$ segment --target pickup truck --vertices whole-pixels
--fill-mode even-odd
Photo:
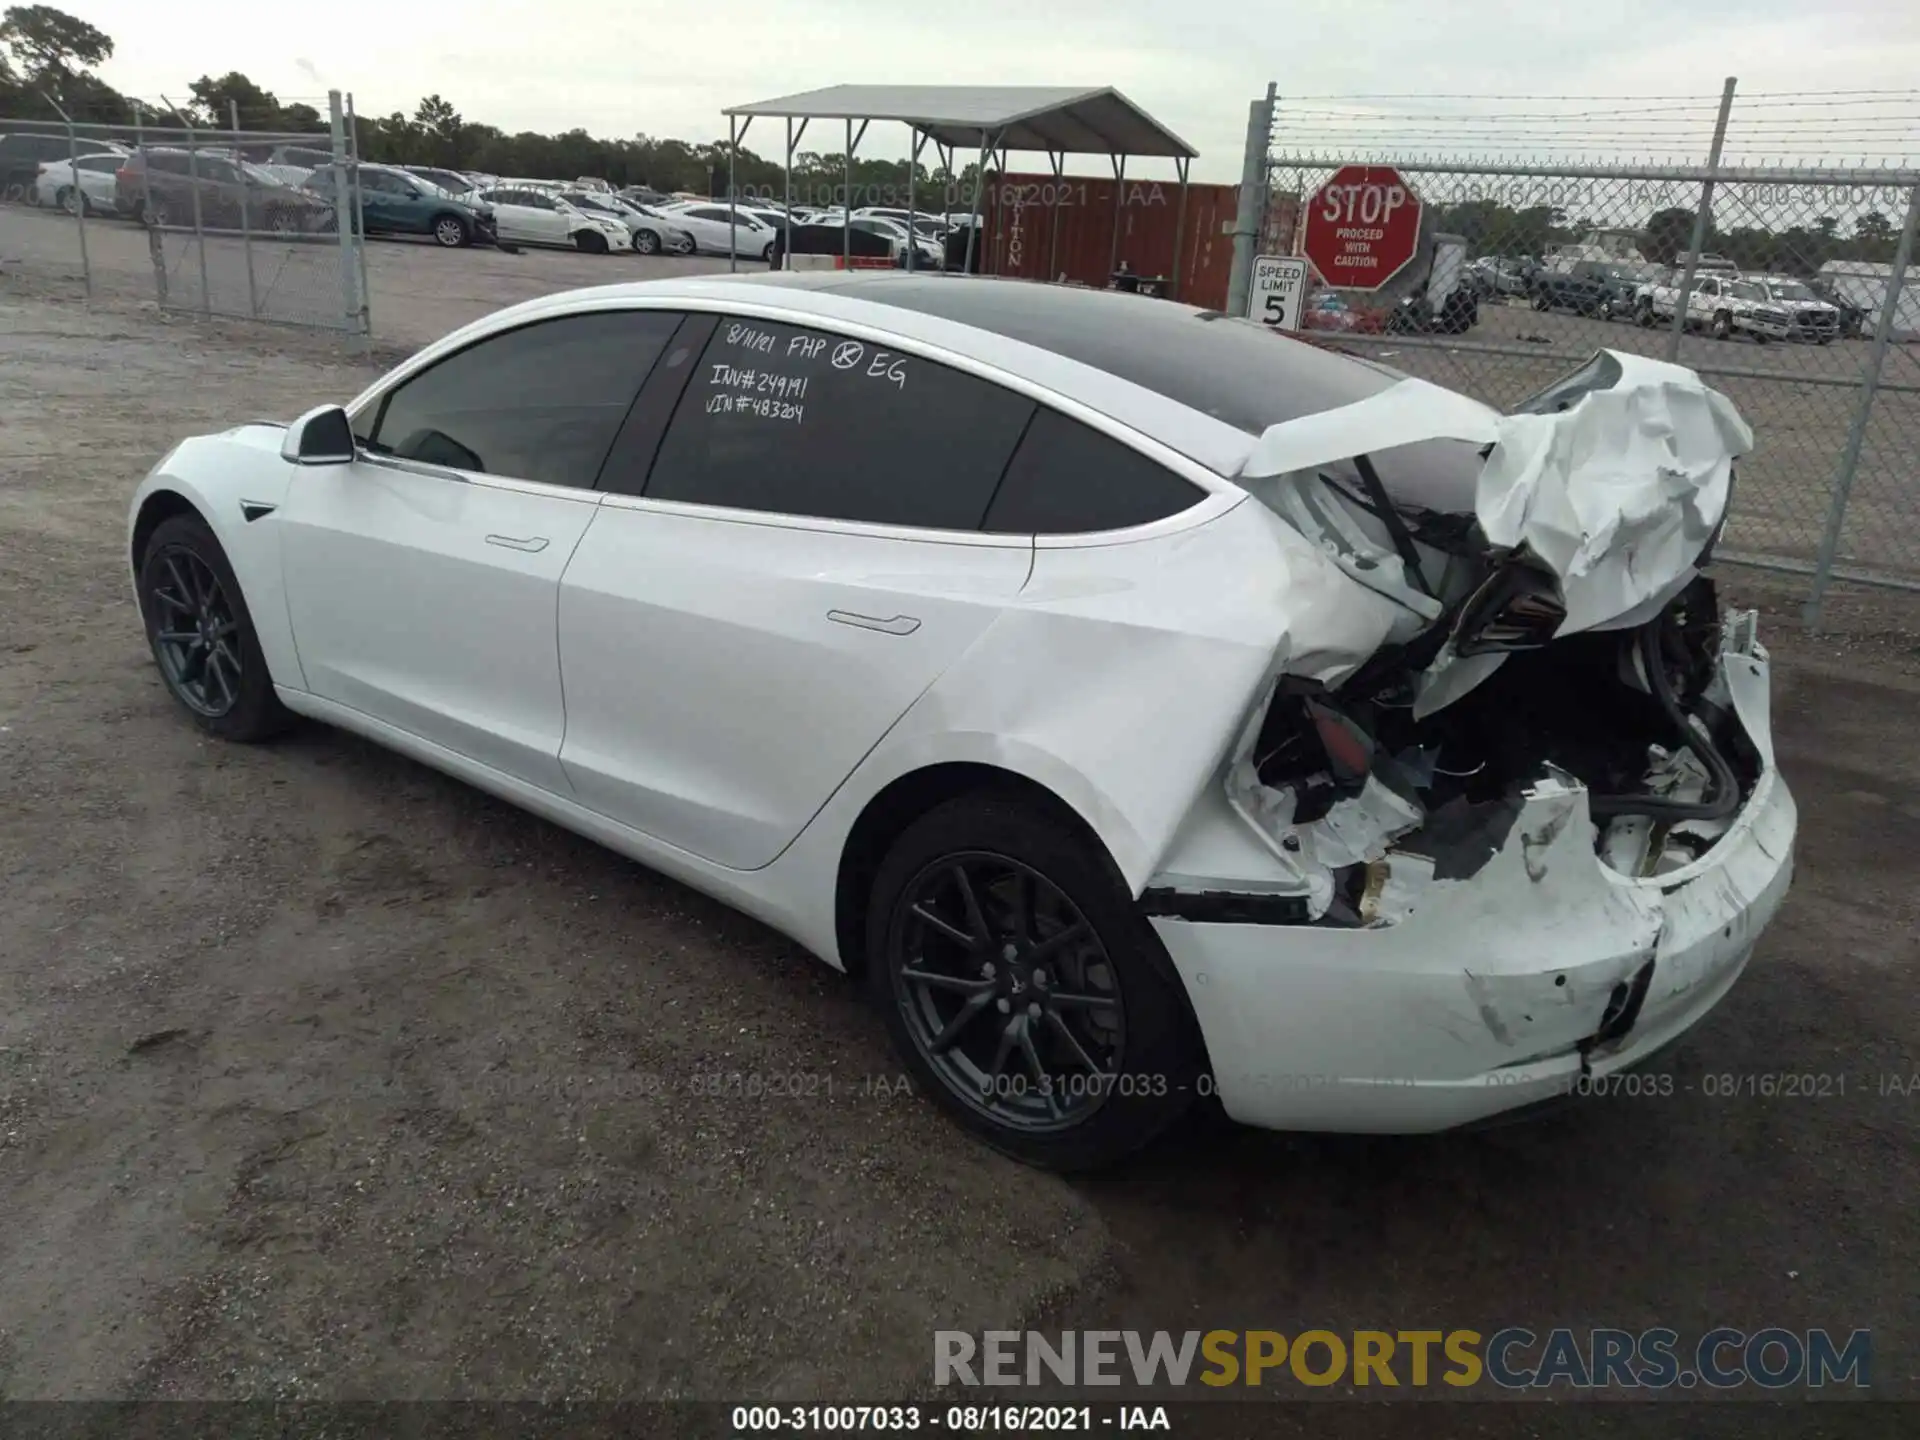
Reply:
[[[1704,329],[1718,340],[1745,334],[1761,345],[1773,340],[1807,339],[1828,344],[1839,332],[1839,311],[1816,297],[1798,282],[1778,277],[1742,277],[1734,274],[1697,275],[1687,300],[1685,324],[1690,328]],[[1643,327],[1672,320],[1678,293],[1672,276],[1640,287],[1635,296],[1635,317]]]

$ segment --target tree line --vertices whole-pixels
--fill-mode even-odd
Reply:
[[[422,98],[412,111],[354,118],[356,151],[367,162],[407,163],[530,178],[571,179],[589,175],[615,183],[722,196],[728,184],[728,141],[694,142],[639,134],[629,139],[602,139],[578,127],[558,134],[516,132],[465,119],[450,102],[435,93]],[[9,6],[0,20],[0,118],[57,124],[63,111],[76,122],[141,128],[159,135],[180,125],[175,116],[120,94],[94,71],[114,53],[114,40],[98,28],[51,5]],[[286,103],[239,71],[192,80],[177,109],[192,125],[226,129],[234,116],[243,132],[327,135],[329,118],[305,102]],[[909,176],[906,160],[855,159],[850,177],[842,155],[804,152],[795,155],[792,180],[794,200],[828,204],[851,186],[859,203],[893,203],[878,197],[897,195],[906,204]],[[736,181],[744,194],[780,195],[787,181],[780,156],[764,157],[743,145],[736,155]],[[957,174],[922,163],[913,176],[924,204],[938,208],[942,198],[969,194],[976,166],[968,165]]]

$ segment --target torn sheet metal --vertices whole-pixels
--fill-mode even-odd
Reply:
[[[1621,372],[1613,386],[1586,392],[1567,409],[1549,414],[1507,415],[1423,381],[1407,379],[1363,401],[1271,427],[1256,440],[1239,474],[1244,483],[1314,469],[1337,461],[1428,440],[1450,439],[1492,446],[1476,487],[1474,513],[1489,544],[1506,550],[1525,544],[1555,573],[1569,611],[1559,635],[1618,624],[1656,611],[1695,575],[1695,563],[1726,512],[1734,460],[1752,449],[1753,433],[1731,402],[1687,368],[1623,352],[1607,351]]]
[[[1753,433],[1731,402],[1685,367],[1613,351],[1623,373],[1615,386],[1589,392],[1567,410],[1552,414],[1503,417],[1500,439],[1480,476],[1475,513],[1490,543],[1507,549],[1527,544],[1560,578],[1568,613],[1560,635],[1590,629],[1638,608],[1686,583],[1727,507],[1734,459],[1752,450]]]

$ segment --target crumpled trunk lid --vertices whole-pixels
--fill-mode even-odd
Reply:
[[[1412,377],[1362,401],[1272,426],[1252,445],[1237,481],[1312,540],[1354,579],[1452,632],[1431,657],[1417,706],[1424,715],[1455,701],[1489,676],[1510,651],[1585,632],[1638,627],[1662,611],[1696,576],[1727,513],[1736,459],[1752,449],[1753,433],[1731,402],[1684,367],[1623,352],[1605,351],[1510,414]],[[1395,454],[1440,440],[1480,448],[1470,513],[1438,514],[1393,500],[1377,473]],[[1507,637],[1489,639],[1489,621],[1507,624]]]

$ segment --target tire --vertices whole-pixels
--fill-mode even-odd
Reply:
[[[688,240],[671,248],[671,253],[683,257],[697,255],[698,251],[697,242],[689,238]]]
[[[70,217],[77,215],[86,203],[83,195],[75,187],[69,186],[57,191],[55,199],[56,206]]]
[[[1532,299],[1532,308],[1539,312],[1546,312],[1552,309],[1552,303],[1546,292],[1536,292]]]
[[[248,744],[269,738],[290,726],[292,716],[279,701],[242,591],[220,544],[204,520],[196,514],[170,517],[153,530],[140,560],[139,601],[150,649],[169,693],[202,731],[222,739]],[[193,641],[168,643],[167,635],[192,635]]]
[[[761,261],[771,264],[774,248],[774,242],[769,241],[765,247],[761,250],[759,257]]]
[[[1197,1091],[1204,1051],[1180,981],[1157,935],[1137,909],[1105,850],[1064,820],[1021,798],[984,791],[945,802],[903,831],[879,867],[867,908],[867,980],[897,1051],[920,1087],[946,1112],[987,1143],[1023,1161],[1050,1169],[1085,1170],[1107,1166],[1151,1141],[1185,1111]],[[938,984],[916,985],[911,975],[938,975]]]
[[[659,253],[662,247],[659,236],[651,230],[641,229],[633,233],[633,249],[635,253],[650,256]]]
[[[1636,307],[1635,314],[1635,323],[1642,328],[1651,328],[1654,323],[1655,316],[1651,303],[1643,302]]]
[[[1732,331],[1732,322],[1730,313],[1726,311],[1715,312],[1711,322],[1710,331],[1713,337],[1718,340],[1726,340],[1730,338]]]
[[[444,214],[435,218],[431,227],[431,233],[436,243],[444,248],[461,248],[472,242],[467,222],[457,215]]]
[[[575,238],[576,247],[583,253],[600,255],[608,253],[609,245],[604,235],[592,230],[582,230]]]

